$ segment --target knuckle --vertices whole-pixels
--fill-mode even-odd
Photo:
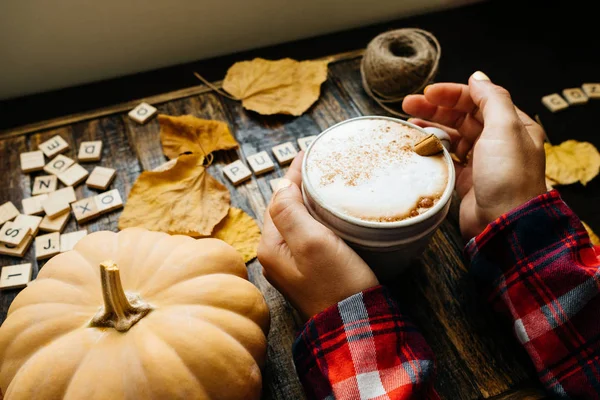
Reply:
[[[494,86],[494,93],[499,96],[504,97],[512,101],[511,98],[511,96],[508,90],[507,90],[503,87],[499,86],[495,85],[497,86]]]

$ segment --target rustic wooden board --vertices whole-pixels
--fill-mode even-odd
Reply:
[[[487,398],[510,399],[536,399],[544,398],[536,383],[535,374],[527,357],[513,338],[509,326],[490,311],[475,281],[470,277],[462,258],[462,242],[458,228],[458,203],[455,198],[450,214],[434,237],[423,257],[411,267],[407,273],[389,285],[405,311],[411,315],[435,351],[438,365],[436,387],[443,399],[469,399]],[[252,179],[236,188],[221,173],[222,166],[239,158],[244,160],[248,156],[286,141],[296,142],[297,138],[316,134],[335,123],[354,116],[385,113],[365,95],[360,86],[358,60],[349,60],[331,66],[329,79],[323,86],[321,99],[304,115],[299,117],[261,116],[244,110],[239,102],[223,98],[214,93],[204,92],[158,104],[159,112],[174,115],[189,114],[228,122],[241,146],[238,150],[217,153],[208,171],[231,191],[232,205],[241,208],[257,219],[261,225],[264,212],[272,193],[268,180],[283,176],[286,168],[276,166],[274,171]],[[152,169],[166,161],[160,145],[158,123],[155,119],[144,125],[139,125],[128,118],[124,111],[86,120],[55,129],[0,137],[0,204],[10,199],[20,208],[20,198],[29,196],[33,179],[38,173],[26,175],[20,173],[18,153],[35,149],[38,144],[58,133],[72,146],[66,155],[74,158],[81,141],[103,140],[104,146],[102,162],[82,164],[90,172],[95,164],[118,169],[117,178],[110,188],[118,188],[125,200],[140,171]],[[255,260],[248,265],[250,279],[263,293],[270,307],[272,322],[269,336],[268,359],[264,372],[264,399],[299,399],[304,397],[292,363],[291,348],[296,333],[301,327],[298,317],[277,291],[263,278],[260,264]],[[115,211],[81,226],[72,217],[67,228],[68,232],[84,228],[91,232],[105,229],[116,231],[120,211]],[[24,261],[34,264],[34,278],[43,264],[36,262],[31,248],[24,260],[1,256],[0,265],[18,264]],[[0,294],[0,321],[4,321],[9,305],[19,290],[7,290]],[[76,191],[79,199],[97,193],[81,184]]]

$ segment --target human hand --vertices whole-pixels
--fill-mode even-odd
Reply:
[[[301,166],[304,153],[302,151],[293,162],[279,188],[274,194],[270,204],[265,213],[263,231],[258,250],[258,258],[263,267],[263,273],[269,282],[283,294],[306,320],[327,308],[352,295],[379,284],[373,272],[363,260],[341,239],[311,216],[304,205],[300,188],[301,182]]]
[[[460,208],[460,226],[463,237],[467,240],[481,233],[490,222],[546,191],[545,178],[545,155],[543,145],[545,135],[541,127],[513,104],[509,93],[504,88],[494,85],[482,72],[477,72],[470,77],[468,85],[441,82],[427,87],[424,95],[408,95],[403,102],[404,111],[421,119],[413,119],[409,121],[422,127],[432,126],[442,128],[451,136],[453,152],[462,160],[469,159],[466,164],[456,163],[456,190],[462,200]],[[472,152],[472,157],[466,156]]]

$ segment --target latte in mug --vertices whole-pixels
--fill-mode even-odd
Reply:
[[[384,117],[361,117],[342,122],[326,130],[311,144],[305,156],[302,169],[304,201],[311,215],[335,232],[359,252],[380,277],[390,277],[403,269],[412,259],[423,251],[429,239],[447,214],[454,183],[454,170],[449,153],[445,150],[437,155],[421,156],[414,152],[413,145],[430,135],[426,130],[401,120]]]

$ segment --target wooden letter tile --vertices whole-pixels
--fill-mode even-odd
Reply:
[[[0,206],[0,224],[2,224],[7,221],[11,220],[20,214],[19,213],[19,212],[12,202],[8,201],[7,202],[1,205]]]
[[[63,201],[68,203],[72,203],[76,201],[76,195],[74,190],[72,186],[67,186],[67,187],[57,190],[56,191],[49,194],[48,197],[58,201]]]
[[[32,263],[27,263],[25,264],[21,264],[9,266],[3,266],[0,275],[0,289],[4,289],[19,288],[26,287],[31,280],[32,272]]]
[[[223,167],[223,172],[232,183],[236,185],[250,178],[252,173],[244,163],[240,160],[236,160],[236,161]]]
[[[55,191],[57,186],[57,175],[42,175],[44,176],[39,176],[35,178],[32,190],[32,195],[36,195],[49,193]]]
[[[77,157],[80,162],[89,162],[98,161],[101,159],[103,143],[102,141],[85,141],[80,144],[79,152]]]
[[[569,88],[563,90],[563,95],[566,99],[569,104],[572,105],[585,104],[588,102],[588,98],[584,92],[579,88]]]
[[[89,176],[86,182],[87,186],[94,189],[105,190],[109,187],[116,175],[116,171],[115,169],[97,166],[93,170]]]
[[[9,245],[4,243],[0,243],[0,254],[5,255],[22,258],[28,249],[33,239],[33,235],[27,235],[25,240],[22,241],[20,245],[16,246]]]
[[[54,217],[69,211],[70,207],[69,203],[60,197],[55,197],[49,196],[46,200],[42,202],[42,207],[44,211],[47,216]]]
[[[74,164],[63,172],[58,175],[58,179],[66,186],[76,186],[87,178],[89,174],[87,170],[78,164]]]
[[[247,157],[247,161],[256,175],[258,175],[274,170],[274,164],[266,151],[262,151],[258,153]]]
[[[69,145],[61,136],[57,135],[52,138],[42,143],[38,146],[41,151],[49,158],[53,157],[58,154],[63,152],[69,148]]]
[[[22,202],[23,213],[29,215],[33,215],[42,214],[44,211],[42,205],[43,202],[48,198],[48,194],[43,194],[23,199]]]
[[[586,83],[582,85],[583,90],[588,97],[588,98],[593,99],[600,99],[600,83]]]
[[[272,148],[273,154],[274,152],[275,157],[281,166],[282,165],[289,164],[294,159],[297,154],[296,150],[291,142],[287,142],[276,146]]]
[[[57,254],[61,252],[61,247],[60,240],[61,236],[59,232],[55,232],[53,233],[47,234],[36,237],[35,242],[35,247],[36,259],[41,260],[45,259],[50,258]]]
[[[66,252],[72,250],[79,241],[87,235],[87,229],[60,235],[60,253]]]
[[[309,136],[297,139],[300,150],[305,151],[306,151],[308,147],[317,137],[316,135],[312,135],[314,136]]]
[[[22,214],[19,214],[14,221],[15,225],[20,226],[29,227],[31,236],[36,236],[38,232],[40,225],[42,221],[42,217]]]
[[[4,224],[0,230],[0,242],[4,243],[9,245],[16,246],[20,245],[23,241],[30,233],[30,228],[25,226],[20,226],[15,223],[9,221]]]
[[[21,169],[23,173],[27,173],[42,170],[45,164],[44,156],[43,151],[36,151],[21,153],[20,156]]]
[[[569,107],[568,103],[558,94],[554,93],[543,97],[542,102],[551,112],[555,112],[563,110]]]
[[[100,215],[95,200],[95,196],[87,198],[78,201],[71,204],[71,208],[78,223],[83,223],[95,217]]]
[[[118,189],[114,189],[94,196],[94,200],[97,208],[100,213],[106,213],[122,207],[123,207],[123,203]]]
[[[146,103],[142,103],[129,112],[129,117],[140,124],[143,124],[149,120],[153,116],[156,114],[157,110],[156,108]]]
[[[47,164],[43,168],[47,173],[57,175],[67,170],[70,166],[74,164],[74,160],[71,159],[62,155],[59,155],[56,157]]]
[[[68,212],[63,214],[56,216],[52,218],[46,215],[42,220],[39,226],[39,229],[44,231],[51,232],[62,232],[64,229],[72,213]]]

